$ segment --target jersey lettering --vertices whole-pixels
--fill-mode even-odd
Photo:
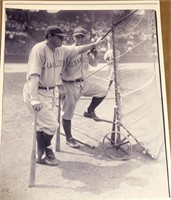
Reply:
[[[75,67],[77,65],[85,63],[89,63],[88,57],[86,56],[84,56],[84,61],[83,58],[83,54],[82,56],[80,55],[78,56],[73,59],[72,60],[70,66],[71,67]]]
[[[72,67],[75,67],[73,66],[80,64],[78,63],[82,63],[82,57],[78,57],[78,58],[72,60]]]
[[[45,68],[49,68],[47,69],[53,68],[62,67],[62,60],[59,60],[54,64],[46,62],[45,64]]]
[[[56,67],[62,67],[62,62],[63,64],[62,60],[58,60],[56,63]]]

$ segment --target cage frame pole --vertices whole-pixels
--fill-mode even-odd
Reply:
[[[115,95],[115,103],[116,107],[114,109],[114,116],[113,120],[114,122],[112,127],[112,131],[120,132],[120,103],[121,103],[120,100],[120,96],[118,88],[118,83],[119,85],[118,78],[118,65],[116,61],[116,55],[115,38],[115,26],[112,26],[112,30],[111,28],[112,34],[112,44],[113,60],[114,77],[114,85],[115,89],[114,87]],[[111,23],[114,24],[114,15],[113,11],[110,11],[111,15]],[[117,138],[114,136],[111,136],[115,138],[111,138],[115,140]],[[118,121],[119,123],[117,123]]]

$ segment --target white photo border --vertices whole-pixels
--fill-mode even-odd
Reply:
[[[1,107],[2,109],[3,95],[3,91],[4,69],[4,59],[5,37],[5,9],[9,8],[18,9],[24,9],[27,5],[27,9],[35,9],[36,6],[40,10],[56,10],[54,6],[57,6],[59,10],[78,10],[76,9],[83,10],[118,10],[125,9],[123,10],[136,9],[154,9],[157,14],[157,29],[158,37],[159,59],[159,64],[162,82],[161,86],[162,86],[161,90],[163,105],[162,104],[163,110],[163,115],[165,138],[166,146],[167,150],[166,150],[168,166],[168,183],[171,188],[171,172],[169,168],[171,165],[171,159],[170,151],[171,153],[170,144],[169,132],[168,117],[168,113],[166,93],[165,74],[164,66],[163,47],[162,39],[161,24],[160,1],[156,0],[146,1],[141,0],[139,1],[3,1],[2,19],[1,46],[1,59],[0,78],[0,82],[1,88],[0,89],[1,97],[0,95],[1,101]],[[2,128],[2,118],[0,121],[0,128]],[[1,109],[0,115],[3,116],[3,110]],[[1,137],[0,139],[0,145],[1,143]]]

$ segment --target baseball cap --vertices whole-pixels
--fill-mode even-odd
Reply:
[[[45,38],[46,38],[48,34],[53,34],[57,36],[63,37],[67,37],[67,35],[63,32],[61,28],[57,26],[48,26],[46,30],[45,31]]]
[[[76,28],[74,31],[73,36],[81,35],[86,36],[87,32],[88,31],[83,28]]]

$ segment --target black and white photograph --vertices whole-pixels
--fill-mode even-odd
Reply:
[[[1,167],[1,186],[0,199],[7,200],[102,200],[141,198],[148,199],[171,199],[171,177],[170,146],[166,97],[165,78],[159,0],[154,1],[84,1],[80,2],[68,1],[38,1],[4,1],[2,15],[1,64],[0,78],[2,87],[1,96]]]

